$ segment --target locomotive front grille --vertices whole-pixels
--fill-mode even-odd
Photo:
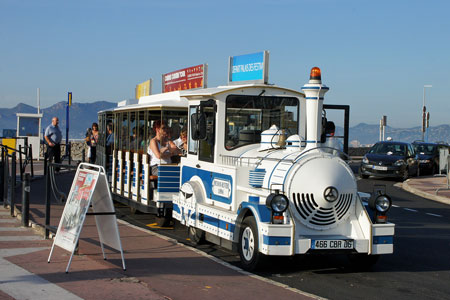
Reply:
[[[329,207],[323,207],[318,204],[314,197],[314,193],[293,193],[292,198],[296,209],[302,221],[306,225],[311,224],[317,226],[329,226],[337,223],[346,216],[352,204],[353,194],[349,193],[340,195],[338,200],[333,203],[333,206]]]

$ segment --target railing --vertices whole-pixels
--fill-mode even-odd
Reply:
[[[295,158],[291,159],[276,158],[266,157],[247,157],[224,155],[220,155],[222,164],[226,165],[235,166],[251,166],[258,167],[262,160],[271,161],[292,163],[293,164],[297,162],[300,158],[308,153],[312,152],[313,150],[324,149],[328,149],[334,151],[338,153],[340,157],[348,161],[351,161],[350,157],[344,152],[338,149],[333,148],[329,147],[324,147],[320,146],[322,147],[317,147],[309,149],[298,154]],[[263,153],[269,153],[267,152],[260,152]],[[275,150],[277,149],[272,149]]]

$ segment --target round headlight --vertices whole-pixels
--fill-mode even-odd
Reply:
[[[379,195],[375,200],[375,207],[379,213],[386,213],[390,208],[392,203],[390,198],[388,196],[384,195]]]
[[[284,212],[288,208],[289,202],[289,201],[286,196],[285,196],[281,194],[271,194],[267,197],[266,202],[266,206],[275,212],[280,213]]]

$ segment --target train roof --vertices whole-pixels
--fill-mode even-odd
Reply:
[[[247,84],[245,85],[236,85],[220,86],[212,88],[197,89],[169,92],[163,93],[140,97],[139,100],[135,99],[124,100],[118,103],[117,107],[102,111],[102,112],[109,111],[118,111],[142,108],[187,108],[189,98],[204,97],[214,97],[223,93],[227,93],[236,90],[250,88],[272,88],[304,96],[302,92],[273,85],[255,84]]]

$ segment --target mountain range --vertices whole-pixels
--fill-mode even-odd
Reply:
[[[91,103],[73,103],[70,108],[69,123],[70,127],[69,136],[70,139],[80,139],[85,137],[86,129],[91,127],[92,123],[97,121],[97,112],[103,110],[116,107],[118,103],[103,101],[99,101]],[[379,140],[379,125],[374,125],[362,123],[349,128],[349,138],[350,146],[354,147],[365,146],[373,144]],[[37,108],[26,104],[20,103],[12,108],[0,108],[0,136],[3,132],[3,129],[16,129],[17,123],[16,113],[37,113]],[[62,101],[40,111],[43,113],[42,126],[42,131],[51,123],[51,119],[56,115],[60,121],[60,127],[65,138],[66,118],[66,102]],[[385,132],[385,138],[390,137],[394,140],[409,142],[422,139],[422,135],[420,127],[406,128],[395,128],[387,126]],[[428,140],[433,142],[440,141],[450,143],[450,125],[440,125],[429,128]],[[336,136],[343,136],[343,128],[337,125]]]
[[[93,122],[98,122],[97,112],[103,110],[116,107],[117,103],[102,101],[98,101],[93,103],[72,103],[69,114],[69,139],[80,139],[85,137],[86,130],[91,127]],[[0,134],[3,134],[3,129],[16,129],[17,125],[17,120],[16,113],[37,113],[37,108],[23,103],[20,103],[12,108],[0,108]],[[58,117],[60,122],[59,125],[65,140],[66,122],[66,110],[67,104],[65,101],[61,101],[47,108],[41,109],[43,116],[41,124],[43,131],[50,124],[53,117]]]

